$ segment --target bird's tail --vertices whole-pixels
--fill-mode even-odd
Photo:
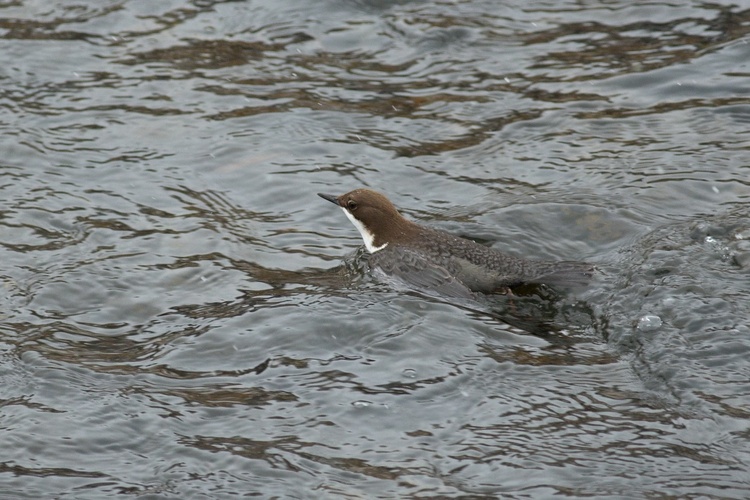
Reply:
[[[536,268],[533,276],[525,282],[535,284],[545,284],[553,286],[583,286],[588,284],[591,280],[596,270],[595,266],[588,263],[569,261],[564,261],[560,262],[550,262],[540,268]]]

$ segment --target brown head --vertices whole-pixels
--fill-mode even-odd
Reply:
[[[408,233],[414,230],[414,224],[402,217],[390,201],[380,193],[367,189],[357,189],[337,197],[332,195],[317,193],[324,199],[340,206],[351,221],[360,232],[368,250],[372,253],[382,249],[389,244],[408,239]]]

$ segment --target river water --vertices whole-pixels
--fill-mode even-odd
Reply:
[[[750,2],[585,1],[403,1],[19,0],[0,2],[2,104],[0,108],[0,283],[0,495],[4,498],[498,498],[749,498],[750,483]],[[408,218],[476,240],[506,252],[533,258],[590,261],[601,271],[586,289],[535,291],[468,304],[405,290],[360,271],[361,236],[339,210],[316,196],[366,186],[386,193]]]

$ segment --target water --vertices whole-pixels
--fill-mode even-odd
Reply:
[[[574,497],[617,498],[747,498],[750,494],[750,306],[749,279],[750,5],[724,2],[406,2],[28,1],[0,4],[0,35],[3,41],[0,184],[0,280],[3,286],[0,335],[0,490],[5,498],[215,498]],[[408,217],[522,256],[592,261],[602,274],[589,288],[558,294],[542,292],[466,304],[408,292],[357,271],[358,232],[315,192],[341,193],[362,185],[384,191]]]

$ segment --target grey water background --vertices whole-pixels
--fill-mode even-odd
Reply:
[[[0,494],[3,498],[459,498],[749,498],[750,483],[750,2],[585,1],[401,1],[19,0],[1,2],[0,207]],[[314,193],[339,194],[362,185],[385,192],[409,218],[527,257],[596,262],[601,276],[587,289],[492,298],[477,308],[406,291],[362,273],[354,264],[362,240],[340,211]]]

